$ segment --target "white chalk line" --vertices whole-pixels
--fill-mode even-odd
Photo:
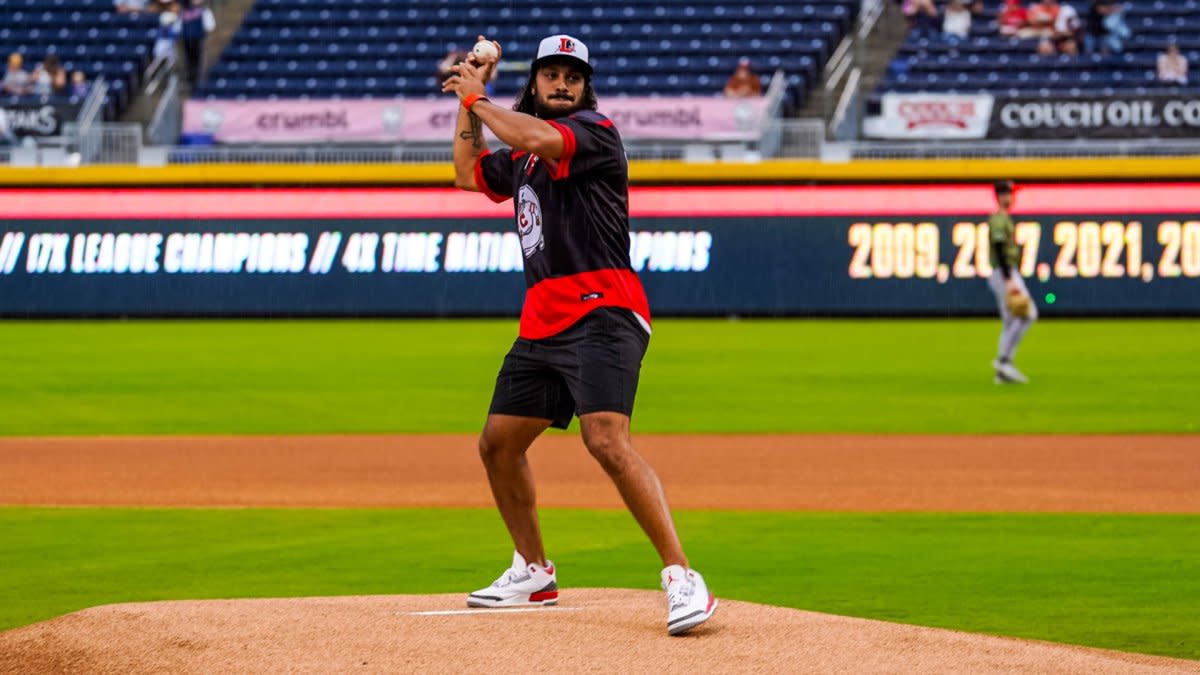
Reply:
[[[548,606],[546,607],[515,607],[483,608],[456,610],[419,611],[409,612],[397,612],[401,615],[422,616],[448,616],[465,615],[486,614],[497,615],[521,612],[550,612],[581,611],[587,607],[558,607]]]

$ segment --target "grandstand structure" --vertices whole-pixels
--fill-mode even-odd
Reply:
[[[1132,34],[1122,53],[1040,56],[1036,52],[1038,40],[1003,37],[997,32],[996,21],[1000,3],[987,3],[982,14],[974,19],[969,37],[962,39],[936,34],[910,33],[872,97],[874,103],[885,92],[1000,93],[1011,96],[1052,96],[1097,94],[1108,96],[1166,91],[1186,95],[1200,94],[1200,80],[1187,86],[1159,84],[1156,77],[1156,59],[1173,39],[1192,64],[1200,64],[1200,0],[1157,0],[1128,4],[1125,11]],[[1082,17],[1087,10],[1087,3],[1077,0],[1073,3]]]
[[[118,13],[111,0],[0,0],[0,54],[19,53],[28,65],[39,63],[48,55],[55,55],[66,72],[82,71],[91,82],[104,78],[108,88],[106,116],[111,119],[120,116],[136,94],[143,70],[148,65],[158,19],[151,13]],[[68,96],[36,97],[40,102],[82,104]]]
[[[702,107],[720,104],[722,88],[740,59],[747,58],[766,89],[769,105],[734,109],[738,122],[761,114],[754,139],[670,138],[631,139],[630,157],[747,161],[773,157],[803,158],[1148,154],[1194,154],[1200,143],[1200,127],[1145,131],[1134,144],[1111,134],[1084,146],[1067,136],[993,135],[987,127],[969,143],[958,138],[867,135],[890,140],[864,141],[864,118],[879,116],[887,96],[988,96],[997,101],[1047,101],[1144,95],[1178,99],[1200,121],[1200,77],[1188,85],[1159,84],[1155,68],[1159,53],[1173,41],[1192,64],[1200,64],[1200,0],[1160,0],[1128,5],[1125,15],[1133,33],[1121,53],[1038,57],[1035,40],[1002,37],[997,28],[998,0],[987,0],[966,38],[947,37],[935,30],[902,32],[903,15],[891,0],[755,0],[734,4],[711,0],[634,3],[606,0],[582,4],[558,0],[480,0],[464,7],[441,0],[221,0],[249,9],[233,14],[201,80],[194,87],[150,81],[159,14],[117,12],[111,0],[0,0],[0,54],[21,53],[30,66],[53,53],[68,72],[80,70],[100,84],[89,102],[70,97],[0,97],[0,104],[11,109],[58,106],[79,119],[61,119],[57,136],[23,137],[23,164],[49,162],[28,145],[62,149],[45,157],[72,157],[87,164],[134,156],[140,162],[346,162],[445,161],[449,150],[400,136],[352,141],[232,142],[206,134],[187,134],[183,121],[187,105],[226,103],[401,102],[423,111],[451,102],[440,93],[438,65],[449,53],[470,48],[479,32],[503,42],[506,60],[493,86],[497,99],[513,98],[528,78],[527,65],[540,38],[563,31],[589,43],[597,71],[595,85],[602,99],[692,100]],[[16,162],[17,153],[0,137],[0,163]],[[393,127],[410,113],[384,108],[382,114]],[[219,121],[225,112],[207,109],[198,113]],[[1076,9],[1084,16],[1087,2],[1076,0]],[[158,146],[154,153],[142,153],[142,145]]]
[[[749,58],[764,81],[777,69],[787,73],[790,95],[797,105],[813,86],[829,54],[852,26],[859,4],[854,0],[757,1],[733,4],[711,0],[643,4],[604,0],[582,4],[560,0],[482,0],[466,6],[444,2],[392,2],[388,0],[257,0],[230,44],[195,95],[207,98],[230,98],[437,97],[441,93],[435,66],[449,51],[469,49],[480,32],[503,43],[508,63],[528,63],[542,36],[568,32],[589,43],[597,69],[596,88],[603,95],[718,95],[741,57]],[[511,69],[501,73],[495,85],[498,93],[516,95],[527,75]]]

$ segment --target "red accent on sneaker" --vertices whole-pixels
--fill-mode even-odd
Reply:
[[[553,565],[551,565],[544,568],[543,568],[547,574],[552,575],[554,574],[554,569]]]
[[[710,596],[706,608],[705,613],[709,612],[712,608],[715,601],[715,595],[710,592]]]
[[[557,599],[558,595],[558,590],[552,590],[550,591],[544,591],[532,593],[529,599],[530,602],[536,602],[554,599]]]

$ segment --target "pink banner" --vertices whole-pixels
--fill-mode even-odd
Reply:
[[[457,112],[457,100],[448,98],[433,100],[315,100],[187,101],[184,111],[184,134],[211,134],[218,143],[408,142],[437,142],[450,140]],[[600,111],[610,117],[625,139],[654,139],[719,141],[756,139],[760,134],[766,103],[764,98],[729,99],[720,97],[613,97],[601,101]]]

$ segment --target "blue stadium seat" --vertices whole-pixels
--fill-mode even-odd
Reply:
[[[790,75],[792,103],[801,103],[833,48],[850,27],[859,6],[854,0],[751,1],[735,5],[715,0],[645,4],[602,0],[582,6],[542,0],[482,0],[463,8],[453,8],[446,2],[395,2],[391,0],[258,0],[211,72],[214,84],[200,86],[196,95],[316,97],[354,91],[371,96],[438,96],[434,68],[451,47],[467,48],[481,29],[505,43],[506,58],[527,62],[541,36],[566,31],[588,39],[598,71],[597,85],[608,94],[643,94],[666,93],[711,94],[720,91],[740,56],[750,58],[757,73],[768,75],[778,69]],[[525,74],[503,74],[496,83],[499,96],[512,96],[524,84]],[[324,79],[334,73],[344,76],[341,84]]]

